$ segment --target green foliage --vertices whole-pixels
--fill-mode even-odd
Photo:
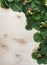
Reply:
[[[0,0],[0,7],[1,5],[2,0]]]
[[[15,0],[6,0],[9,2],[13,2]]]
[[[39,20],[41,18],[40,13],[36,12],[34,15],[34,19],[37,20]]]
[[[43,57],[38,59],[37,60],[38,64],[47,64],[47,57]]]
[[[37,52],[33,52],[32,57],[32,58],[37,60],[38,64],[47,64],[47,0],[0,0],[0,6],[3,8],[7,8],[5,9],[10,8],[14,11],[19,11],[19,12],[23,11],[25,14],[27,18],[27,24],[25,28],[28,30],[30,30],[34,28],[40,32],[38,34],[38,32],[34,34],[34,37],[33,37],[35,41],[40,43],[39,46],[38,50],[37,48],[38,51]]]
[[[2,0],[1,3],[1,7],[3,8],[7,8],[5,9],[9,8],[8,2],[7,4],[5,0]]]
[[[21,4],[13,2],[8,5],[12,8],[13,11],[22,11],[22,9]]]
[[[35,52],[35,53],[32,54],[32,58],[35,59],[37,59],[37,54],[39,54]]]
[[[40,49],[40,53],[46,56],[47,56],[47,45],[42,45]]]
[[[42,32],[41,33],[43,37],[43,38],[47,40],[47,30]]]
[[[38,64],[47,64],[47,44],[43,43],[45,44],[40,44],[40,47],[36,50],[39,50],[37,52],[35,51],[33,52],[32,57],[32,58],[37,60]]]
[[[38,33],[38,32],[34,34],[34,40],[37,42],[41,42],[42,41],[42,37],[40,33]]]

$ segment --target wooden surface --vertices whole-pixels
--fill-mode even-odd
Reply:
[[[0,65],[38,65],[37,62],[33,59],[32,59],[31,55],[33,51],[33,50],[37,48],[39,44],[37,43],[33,40],[33,36],[36,31],[37,30],[32,29],[34,30],[29,31],[25,29],[26,22],[26,18],[24,13],[23,12],[19,13],[20,12],[14,12],[10,9],[7,10],[3,9],[0,8]]]

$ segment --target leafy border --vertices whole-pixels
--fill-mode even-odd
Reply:
[[[47,64],[47,0],[0,0],[0,5],[2,8],[6,8],[6,9],[10,8],[14,11],[19,11],[19,12],[23,11],[25,14],[27,18],[27,24],[25,28],[28,30],[30,30],[34,28],[38,31],[40,32],[35,33],[33,39],[34,37],[34,40],[38,43],[39,41],[40,45],[39,43],[39,48],[32,53],[32,58],[37,60],[38,64]]]

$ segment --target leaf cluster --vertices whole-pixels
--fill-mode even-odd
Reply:
[[[34,52],[32,54],[33,59],[36,59],[39,65],[40,64],[47,64],[47,3],[46,5],[47,1],[47,0],[0,0],[0,5],[2,8],[6,8],[6,9],[10,8],[14,11],[17,11],[22,12],[20,11],[24,12],[27,18],[27,24],[25,28],[28,30],[30,30],[34,28],[40,32],[35,33],[33,37],[36,42],[38,43],[39,41],[40,45],[39,43],[39,48]]]

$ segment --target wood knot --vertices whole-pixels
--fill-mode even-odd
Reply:
[[[13,40],[17,42],[22,44],[26,43],[25,39],[21,38],[13,38]]]

